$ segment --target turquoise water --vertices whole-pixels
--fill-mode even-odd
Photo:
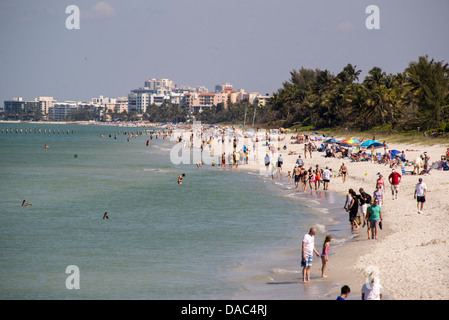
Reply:
[[[273,286],[269,284],[270,273],[286,266],[299,270],[295,256],[283,253],[298,249],[302,236],[312,224],[320,224],[324,229],[315,242],[319,248],[327,232],[334,232],[334,239],[344,241],[347,237],[346,215],[332,214],[342,206],[339,196],[321,192],[307,196],[284,192],[293,187],[258,175],[206,167],[198,171],[195,165],[175,165],[170,162],[169,152],[173,142],[159,138],[150,140],[149,148],[144,145],[149,136],[145,134],[128,141],[124,131],[145,131],[145,128],[127,128],[110,126],[0,123],[0,179],[0,299],[227,299],[257,297],[277,299],[292,292],[295,298],[318,298],[324,296],[332,284],[328,282],[316,285],[314,290],[306,292],[298,285]],[[66,289],[66,268],[74,264],[80,269],[80,290]],[[185,171],[183,185],[177,185],[177,177]],[[29,207],[20,206],[24,199],[33,205]],[[108,212],[109,220],[102,220],[104,212]],[[5,133],[6,128],[14,128],[14,133]],[[22,133],[15,133],[15,128],[22,129]],[[34,133],[34,128],[41,129],[41,133]],[[51,149],[43,149],[46,143]]]

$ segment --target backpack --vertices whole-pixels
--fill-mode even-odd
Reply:
[[[364,198],[367,200],[364,200],[364,203],[367,204],[371,204],[372,199],[371,195],[365,192],[364,193]]]

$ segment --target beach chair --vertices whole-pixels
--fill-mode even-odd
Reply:
[[[326,149],[325,148],[324,144],[320,144],[322,145],[317,149],[318,152],[322,152]]]
[[[381,161],[381,159],[382,157],[380,152],[378,152],[376,157],[375,160],[376,162],[380,163]]]

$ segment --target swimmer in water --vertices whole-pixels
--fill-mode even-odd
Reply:
[[[107,212],[105,212],[103,218],[104,219],[109,219]]]
[[[44,147],[45,149],[49,149],[49,147],[46,143]]]
[[[23,199],[22,206],[32,206],[32,204],[28,203],[27,204],[25,199],[24,201]]]
[[[182,178],[185,177],[185,173],[181,174],[178,178],[178,184],[182,184]]]

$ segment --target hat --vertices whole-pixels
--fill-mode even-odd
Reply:
[[[419,178],[420,183],[423,179],[421,178]]]

